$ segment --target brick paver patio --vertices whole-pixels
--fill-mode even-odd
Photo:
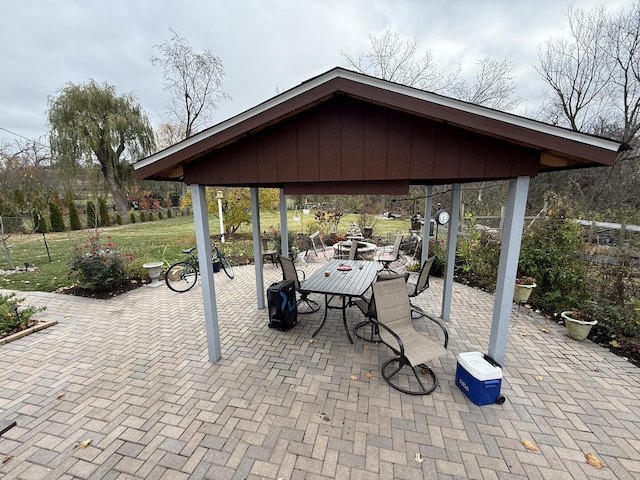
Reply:
[[[442,479],[632,479],[640,477],[640,369],[590,342],[578,343],[567,338],[563,328],[525,309],[514,309],[502,390],[508,401],[503,405],[474,406],[455,385],[456,354],[466,351],[487,351],[493,296],[458,284],[454,285],[449,354],[434,365],[441,384],[430,396],[413,397],[393,391],[380,377],[379,366],[391,354],[383,344],[348,343],[338,314],[330,311],[330,321],[312,343],[309,338],[324,311],[300,317],[300,324],[287,333],[268,329],[267,310],[256,310],[253,266],[238,268],[235,280],[216,273],[223,357],[217,364],[208,363],[199,289],[181,295],[164,288],[143,288],[108,301],[41,293],[20,293],[30,304],[47,306],[46,316],[58,320],[58,325],[0,347],[0,418],[18,420],[18,425],[0,438],[0,478],[29,480],[85,478],[98,479]],[[442,282],[434,278],[431,287],[418,301],[430,313],[439,313]],[[266,285],[280,279],[280,270],[270,265],[265,266]],[[585,453],[593,453],[605,466],[598,470],[586,462]],[[349,312],[351,326],[362,319],[356,308]],[[521,438],[536,443],[538,451],[525,450]],[[318,266],[310,263],[302,268],[309,272]],[[91,442],[85,449],[77,445],[90,438]]]

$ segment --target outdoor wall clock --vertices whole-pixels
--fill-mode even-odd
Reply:
[[[448,223],[450,219],[450,213],[443,209],[441,209],[436,212],[435,216],[435,220],[439,225],[443,225]]]

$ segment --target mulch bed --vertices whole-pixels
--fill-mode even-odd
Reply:
[[[139,288],[144,285],[142,279],[132,279],[126,283],[120,285],[113,290],[105,291],[96,291],[84,288],[78,285],[60,288],[55,292],[64,294],[105,300],[110,299]]]

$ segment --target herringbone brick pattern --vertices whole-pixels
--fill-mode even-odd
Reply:
[[[30,304],[47,306],[46,315],[60,321],[56,326],[0,347],[0,418],[15,418],[19,425],[0,438],[0,458],[13,457],[0,464],[0,479],[43,479],[364,479],[632,479],[640,477],[640,375],[637,367],[589,342],[577,343],[565,337],[564,329],[525,309],[514,309],[502,390],[508,401],[503,405],[474,406],[455,385],[456,354],[465,351],[487,351],[493,296],[461,285],[454,286],[449,355],[434,364],[441,383],[432,395],[421,397],[406,396],[389,388],[380,378],[379,365],[391,355],[386,347],[357,340],[354,346],[348,343],[338,313],[330,310],[328,323],[312,343],[309,338],[324,313],[300,316],[300,324],[286,333],[268,329],[267,310],[256,310],[253,266],[238,268],[235,280],[215,275],[223,358],[216,364],[208,363],[200,291],[177,294],[165,288],[143,288],[112,300],[102,301],[42,293],[22,294]],[[418,301],[428,311],[438,315],[443,285],[437,278]],[[279,269],[265,265],[266,286],[281,278]],[[599,470],[586,463],[585,453],[592,452],[605,465]],[[519,440],[531,439],[540,450],[527,451]],[[350,325],[363,318],[354,310],[348,312]],[[78,448],[79,443],[90,438],[89,447]],[[304,267],[310,273],[317,265],[310,264]]]

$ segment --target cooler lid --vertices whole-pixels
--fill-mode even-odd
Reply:
[[[481,352],[463,352],[458,355],[458,361],[463,368],[476,379],[481,381],[497,379],[501,379],[503,375],[502,370],[499,366],[495,366],[486,360]]]

